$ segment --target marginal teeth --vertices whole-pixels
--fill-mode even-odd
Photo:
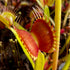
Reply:
[[[28,49],[28,48],[25,47],[27,46],[23,44],[23,40],[22,43],[24,46],[29,54],[33,59],[34,60],[38,59],[36,58],[38,57],[33,56]]]
[[[21,40],[22,40],[20,36],[19,35],[20,39]]]
[[[54,43],[53,46],[56,46]]]
[[[34,57],[34,60],[38,59],[36,58],[38,57]]]
[[[54,44],[56,44],[56,41],[54,41]]]
[[[35,61],[37,58],[38,57],[34,57],[31,53],[30,55]]]
[[[23,44],[24,46],[27,50],[27,51],[29,50],[25,47],[27,46]]]
[[[23,44],[24,44],[23,40],[22,43]]]
[[[38,57],[33,56],[28,49],[24,43],[24,40],[23,42],[20,36],[19,36],[22,43],[29,54],[33,59],[34,60],[38,59],[36,58]]]
[[[53,27],[51,25],[51,31],[53,31]]]
[[[55,33],[53,33],[53,36],[55,36]]]
[[[53,51],[57,50],[54,48],[53,48],[52,47]]]
[[[53,28],[51,28],[52,33],[53,32]]]
[[[53,39],[56,40],[56,38]]]
[[[27,48],[27,50],[30,55],[30,52],[28,50]]]
[[[33,55],[31,54],[30,55],[33,59]]]
[[[53,48],[51,50],[50,49],[48,53],[51,53],[55,51],[57,49]]]

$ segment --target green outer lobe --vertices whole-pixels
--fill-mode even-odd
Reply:
[[[14,33],[14,34],[18,41],[21,47],[24,52],[31,63],[33,67],[33,69],[35,65],[32,59],[29,54],[25,48],[18,35],[16,31],[12,28],[9,29]]]
[[[30,33],[24,30],[17,29],[15,26],[14,28],[21,39],[21,40],[26,46],[26,47],[30,53],[32,55],[37,58],[39,49],[35,41]]]

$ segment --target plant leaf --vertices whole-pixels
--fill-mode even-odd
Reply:
[[[43,70],[44,69],[45,59],[44,54],[39,51],[37,60],[36,61],[35,67],[34,70]]]

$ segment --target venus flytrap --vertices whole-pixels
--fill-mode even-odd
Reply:
[[[18,41],[22,49],[29,60],[32,65],[33,69],[36,70],[43,70],[44,68],[45,61],[45,57],[43,53],[41,52],[42,50],[46,52],[47,52],[51,49],[47,46],[53,47],[53,45],[52,44],[55,42],[52,43],[51,40],[55,41],[53,40],[54,39],[53,34],[53,32],[50,28],[47,22],[47,25],[45,21],[46,20],[40,19],[35,22],[40,23],[38,26],[40,27],[41,24],[41,29],[42,33],[41,38],[43,34],[46,38],[46,41],[43,41],[43,43],[47,44],[43,47],[47,49],[46,50],[41,47],[40,48],[42,49],[38,49],[38,46],[37,46],[35,41],[34,40],[32,36],[29,32],[28,33],[26,29],[25,29],[20,25],[13,20],[15,20],[14,15],[10,14],[12,13],[6,12],[1,15],[0,16],[0,21],[4,24],[5,24],[6,27],[13,32],[14,35]],[[52,37],[51,38],[53,39],[49,39],[50,37],[48,38],[47,35],[45,33],[46,31],[50,31],[52,35]],[[48,39],[50,40],[48,41],[51,42],[51,46],[50,44],[48,45],[47,37]],[[13,21],[13,22],[10,23],[11,19],[8,18],[11,17]],[[35,29],[33,30],[36,30],[36,27],[34,27]],[[41,20],[40,21],[40,22],[37,21]],[[42,23],[43,21],[44,23],[45,24]],[[39,44],[41,44],[40,41]],[[48,26],[48,29],[46,29],[47,28]],[[43,40],[38,40],[41,41]],[[35,63],[33,62],[36,61]],[[8,19],[10,20],[7,20]],[[45,26],[45,29],[44,28]]]
[[[34,68],[34,64],[35,65],[31,57],[25,48],[20,39],[20,38],[14,28],[13,28],[9,26],[9,22],[2,16],[0,14],[0,21],[4,24],[5,24],[6,27],[11,30],[17,39],[22,48],[22,49],[31,63],[33,68]]]
[[[9,18],[10,15],[13,18],[12,16],[14,15],[11,15],[9,12],[5,12],[5,13],[3,13],[4,15],[0,15],[0,20],[2,23],[5,24],[5,25],[8,29],[12,31],[18,41],[22,49],[27,57],[29,59],[30,63],[31,63],[34,70],[37,70],[38,69],[38,70],[43,70],[44,69],[44,64],[45,64],[45,58],[43,53],[41,53],[41,51],[39,50],[39,54],[38,54],[38,47],[35,48],[34,50],[32,50],[32,52],[34,52],[34,53],[31,54],[31,51],[28,51],[29,49],[25,48],[26,46],[25,46],[26,42],[28,40],[31,43],[27,44],[28,45],[32,43],[34,48],[34,44],[36,43],[33,41],[32,37],[30,37],[31,35],[27,32],[27,30],[25,29],[23,27],[14,21],[10,24],[9,21],[6,18]],[[35,64],[33,60],[35,59],[36,63]],[[34,50],[36,50],[37,49],[37,51],[35,53]],[[20,41],[23,40],[25,38],[25,40],[24,41]],[[36,58],[34,58],[36,53]],[[32,42],[30,41],[29,40],[32,40]],[[6,16],[6,17],[3,17],[3,16]],[[23,34],[21,34],[21,31]],[[37,54],[38,54],[38,57],[37,57]],[[20,39],[20,37],[22,38]],[[32,47],[31,49],[33,49]],[[39,68],[40,65],[40,68]],[[9,15],[7,16],[7,15]],[[11,27],[11,26],[13,26]],[[25,34],[27,34],[25,35]],[[23,37],[25,37],[23,38]],[[33,56],[31,57],[31,56]],[[7,13],[7,14],[6,13]],[[9,14],[8,13],[9,13]],[[10,20],[10,19],[9,20]],[[21,37],[22,36],[22,37]],[[26,36],[26,37],[25,36]],[[29,36],[29,37],[28,36]],[[28,38],[28,39],[27,38]],[[30,38],[30,39],[29,38]],[[27,40],[26,40],[27,39]],[[25,43],[24,42],[25,42]],[[34,43],[33,42],[34,42]],[[32,45],[31,45],[32,46]],[[29,47],[28,47],[29,48]],[[31,54],[31,55],[30,54]],[[41,57],[41,58],[40,58]],[[34,59],[33,58],[34,58]],[[39,65],[38,65],[39,64]]]
[[[34,2],[38,1],[37,2],[42,9],[43,11],[43,15],[39,18],[37,19],[36,17],[36,20],[33,20],[29,23],[31,23],[30,31],[28,31],[15,21],[15,17],[16,18],[14,14],[13,16],[13,14],[9,12],[5,12],[0,15],[0,21],[10,30],[11,30],[14,35],[18,41],[18,42],[20,45],[22,49],[32,65],[33,69],[36,70],[44,70],[44,68],[46,61],[48,60],[47,64],[46,68],[47,66],[46,70],[51,70],[49,69],[56,70],[57,70],[58,59],[59,53],[59,49],[60,35],[61,15],[61,0],[56,0],[55,3],[55,24],[54,22],[51,18],[50,16],[49,7],[53,5],[54,4],[54,0],[34,0],[36,1]],[[69,61],[70,55],[69,53],[68,56],[68,60],[63,68],[63,70],[67,69],[65,70],[67,70],[70,64],[69,65],[70,59]],[[61,48],[60,54],[62,53],[65,47],[69,42],[70,40],[70,36],[68,36],[68,38],[66,42],[66,43],[62,49]],[[49,55],[52,54],[53,54],[53,59],[51,58],[53,61],[51,62],[51,60],[47,58],[47,60],[46,59],[47,55],[51,56]],[[36,14],[40,12],[39,11],[38,9],[40,9],[36,7],[37,13],[33,12]],[[25,3],[21,4],[24,5],[25,5]],[[41,52],[45,52],[45,54],[43,53]],[[29,4],[28,2],[26,5]],[[56,32],[55,32],[54,30],[56,30]],[[51,63],[49,64],[50,61]],[[56,33],[56,35],[54,34]],[[32,16],[31,17],[32,19]],[[52,25],[54,26],[51,26]],[[53,50],[54,49],[56,50]]]
[[[33,69],[35,65],[31,57],[25,48],[25,44],[24,46],[20,39],[16,31],[12,28],[9,29],[13,32],[13,33],[17,39],[22,49],[29,60],[32,65]]]

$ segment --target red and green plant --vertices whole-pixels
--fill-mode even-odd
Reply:
[[[30,29],[29,31],[25,28],[20,25],[20,24],[15,21],[16,17],[16,14],[13,13],[8,11],[2,12],[0,16],[0,25],[1,23],[0,27],[2,28],[6,28],[5,27],[9,29],[11,32],[12,30],[12,32],[18,41],[22,49],[32,65],[33,69],[36,70],[51,70],[49,69],[56,70],[57,68],[58,61],[59,51],[60,35],[60,33],[63,34],[67,32],[67,34],[70,30],[70,26],[66,27],[66,32],[64,28],[65,23],[63,23],[63,27],[62,29],[60,28],[61,24],[61,2],[60,0],[56,0],[56,3],[54,0],[33,0],[35,1],[30,0],[30,1],[35,2],[37,2],[41,8],[42,8],[43,12],[41,17],[37,15],[41,15],[40,11],[38,9],[34,12],[39,11],[39,13],[37,12],[36,14],[35,12],[36,16],[32,17],[34,14],[31,14],[30,16],[32,19],[32,20],[29,25],[28,29]],[[65,56],[65,62],[66,60],[65,64],[63,68],[61,69],[63,70],[67,70],[70,64],[70,53],[68,54],[66,55],[68,56]],[[52,7],[54,5],[54,1],[55,3],[55,24],[54,21],[51,17],[50,15],[51,13],[49,11],[49,7]],[[69,34],[65,44],[64,45],[60,50],[60,55],[63,52],[67,44],[69,44],[70,38],[70,34]],[[63,13],[67,12],[65,13],[70,13],[69,7],[70,7],[68,3],[64,5],[68,6],[64,9],[66,10],[62,9],[64,11],[62,11]],[[28,6],[28,3],[24,3],[22,4],[27,4]],[[66,20],[67,17],[65,17],[65,20]],[[67,58],[67,62],[66,59],[66,58]],[[67,21],[63,21],[65,22]],[[61,29],[61,33],[60,31]],[[38,18],[35,18],[36,17]]]

